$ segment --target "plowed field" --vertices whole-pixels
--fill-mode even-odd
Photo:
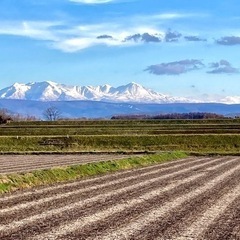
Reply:
[[[111,160],[116,160],[124,158],[131,157],[131,155],[108,154],[83,154],[79,155],[0,155],[0,174],[8,173],[21,172],[28,172],[32,170],[49,168],[59,166],[67,166],[71,165],[95,162]]]
[[[0,197],[0,240],[14,239],[35,240],[59,239],[63,240],[96,239],[102,240],[119,239],[164,239],[169,240],[210,239],[214,240],[235,239],[240,239],[240,157],[216,157],[210,158],[191,157],[186,159],[129,171],[125,171],[99,177],[46,187],[9,194]]]

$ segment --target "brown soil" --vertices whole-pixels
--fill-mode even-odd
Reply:
[[[35,189],[6,195],[0,198],[0,239],[32,239],[65,239],[167,239],[239,239],[240,218],[240,193],[235,190],[239,188],[240,176],[240,157],[215,157],[213,158],[192,158],[130,171],[126,171],[101,177]],[[219,209],[214,207],[227,195],[231,196],[227,204]],[[211,208],[216,217],[208,219],[203,217]],[[203,227],[194,228],[196,224]]]
[[[28,172],[31,170],[42,169],[54,167],[59,166],[67,166],[77,164],[81,164],[95,162],[111,160],[116,160],[130,157],[133,155],[115,154],[81,154],[79,155],[0,155],[0,174],[3,174],[19,172]],[[134,156],[139,156],[138,154]]]

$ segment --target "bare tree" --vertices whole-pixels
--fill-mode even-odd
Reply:
[[[0,111],[0,117],[1,115],[4,119],[9,118],[10,118],[12,114],[11,114],[9,110],[4,108],[1,108]]]
[[[8,110],[4,108],[3,108],[1,109],[0,110],[0,124],[4,124],[9,122],[13,120],[13,116],[10,114],[9,110]]]
[[[55,121],[59,119],[61,115],[61,112],[55,107],[54,106],[47,108],[43,113],[43,114],[46,120],[53,121]]]

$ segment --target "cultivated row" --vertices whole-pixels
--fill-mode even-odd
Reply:
[[[194,157],[135,170],[131,170],[94,178],[19,192],[9,195],[5,195],[0,198],[0,239],[29,239],[33,240],[60,239],[142,239],[240,239],[239,223],[240,203],[240,158],[232,157],[196,158]]]
[[[109,154],[83,154],[79,155],[0,155],[0,174],[12,173],[17,172],[27,172],[32,170],[50,168],[56,166],[67,166],[71,165],[87,163],[103,161],[123,159],[124,158],[131,157],[131,155]]]

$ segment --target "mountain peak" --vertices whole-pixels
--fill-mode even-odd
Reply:
[[[141,85],[133,81],[128,84],[135,85]]]
[[[42,83],[45,83],[46,84],[46,83],[52,86],[60,85],[57,83],[49,80],[42,82]],[[41,83],[41,82],[40,82]]]
[[[12,85],[12,86],[16,88],[18,88],[23,86],[25,85],[17,82]]]
[[[126,85],[127,86],[134,86],[143,87],[143,86],[135,82],[131,82]]]
[[[46,81],[43,82],[45,83],[52,84],[56,84],[58,83],[48,80]]]

